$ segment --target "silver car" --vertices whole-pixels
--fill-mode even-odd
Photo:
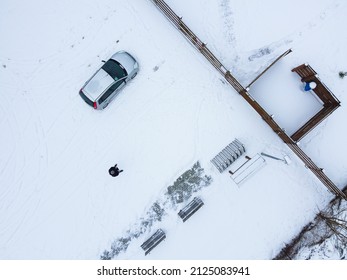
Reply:
[[[116,52],[107,62],[103,61],[104,65],[84,84],[79,93],[84,101],[95,109],[102,109],[106,108],[113,98],[118,95],[119,91],[125,86],[127,82],[134,78],[137,74],[139,70],[138,64],[134,57],[124,51]]]

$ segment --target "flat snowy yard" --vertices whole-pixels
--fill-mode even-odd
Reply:
[[[145,258],[160,259],[272,259],[332,197],[326,189],[267,126],[255,112],[178,32],[149,0],[51,1],[35,0],[31,1],[5,0],[0,3],[0,127],[2,132],[0,141],[0,259],[98,259],[120,237],[129,237],[155,201],[165,201],[166,189],[198,160],[206,175],[211,177],[211,183],[194,194],[203,199],[205,205],[184,224],[176,214],[187,201],[171,209],[165,209],[165,215],[136,238],[132,238],[127,250],[114,257],[121,259],[145,259],[140,246],[156,229],[162,228],[168,237]],[[281,79],[281,86],[287,91],[293,87],[293,77],[281,73],[306,62],[310,63],[330,89],[342,101],[342,106],[318,127],[301,141],[301,146],[318,165],[324,167],[328,176],[341,188],[347,184],[347,135],[344,124],[347,114],[346,80],[338,77],[338,71],[347,71],[347,39],[345,35],[347,4],[345,0],[265,1],[238,0],[198,1],[169,0],[169,4],[243,84],[247,85],[266,65],[286,49],[293,48],[294,52],[286,57],[253,88],[254,94],[282,92],[281,88],[274,89],[272,79]],[[123,49],[134,55],[140,63],[140,73],[104,111],[96,111],[86,105],[77,93],[82,85],[101,65],[102,60]],[[293,162],[289,165],[267,158],[265,166],[241,185],[236,185],[225,170],[221,175],[210,161],[221,149],[236,138],[243,142],[250,157],[262,152],[281,157],[288,154]],[[108,168],[116,163],[125,171],[116,179],[108,175]],[[296,113],[295,100],[291,99],[283,119]],[[311,114],[314,106],[310,106],[303,112]],[[297,76],[298,91],[301,84]]]

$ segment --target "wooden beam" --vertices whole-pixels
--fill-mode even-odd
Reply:
[[[266,72],[278,61],[283,57],[287,55],[292,52],[292,49],[289,49],[282,54],[274,61],[259,74],[246,88],[250,88],[252,84],[256,81]]]

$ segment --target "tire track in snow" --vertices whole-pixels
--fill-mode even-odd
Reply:
[[[4,95],[3,98],[3,102],[1,102],[0,106],[2,111],[4,112],[5,118],[8,124],[9,131],[6,131],[7,133],[10,132],[11,137],[12,141],[11,140],[10,146],[12,147],[10,155],[7,160],[7,162],[10,158],[14,157],[18,157],[19,151],[18,152],[19,149],[18,140],[23,138],[22,137],[21,130],[18,123],[17,117],[13,110],[11,110],[11,107],[8,107],[9,104],[12,104],[8,99],[6,95]],[[7,164],[2,167],[2,172],[3,174],[8,166],[8,164]],[[19,174],[19,170],[15,169],[15,174]],[[13,162],[15,163],[15,167],[17,166],[17,159]],[[1,104],[5,104],[8,106],[4,106]],[[9,180],[12,181],[13,183],[13,180]]]
[[[131,1],[129,1],[129,6],[127,6],[124,8],[130,11],[131,11],[132,16],[133,16],[139,21],[142,23],[141,28],[145,29],[147,40],[149,39],[151,42],[155,42],[155,37],[152,32],[151,29],[146,22],[147,21],[144,21],[141,15],[141,11],[140,13],[136,7],[135,7]],[[156,45],[155,45],[151,47],[155,47],[160,53],[160,47]],[[152,4],[148,2],[150,6]]]
[[[6,247],[6,245],[14,236],[24,221],[24,217],[16,216],[17,209],[12,208],[16,207],[18,197],[22,190],[23,180],[22,182],[23,168],[19,168],[18,162],[25,162],[24,151],[20,149],[19,140],[23,139],[16,115],[13,110],[0,104],[1,108],[5,113],[9,129],[5,131],[11,134],[11,144],[12,148],[8,158],[1,171],[1,177],[5,181],[1,183],[0,190],[0,209],[3,214],[0,223],[0,234],[2,242],[2,246]],[[11,104],[4,94],[3,99],[4,104]],[[7,172],[7,176],[3,175]]]

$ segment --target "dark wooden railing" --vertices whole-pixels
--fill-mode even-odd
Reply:
[[[336,97],[324,83],[322,83],[317,74],[309,64],[303,64],[293,69],[292,68],[292,72],[296,72],[301,78],[302,82],[316,82],[316,87],[312,90],[316,95],[323,103],[324,105],[322,109],[306,123],[294,133],[293,133],[291,137],[295,142],[300,140],[326,118],[334,111],[340,106],[340,101]]]
[[[182,17],[180,17],[167,5],[165,1],[159,0],[151,0],[164,14],[176,28],[180,30],[185,37],[195,48],[199,50],[202,54],[213,66],[234,88],[238,92],[244,89],[243,87],[231,74],[215,56],[208,48],[206,44],[201,41],[190,29],[182,20]]]

